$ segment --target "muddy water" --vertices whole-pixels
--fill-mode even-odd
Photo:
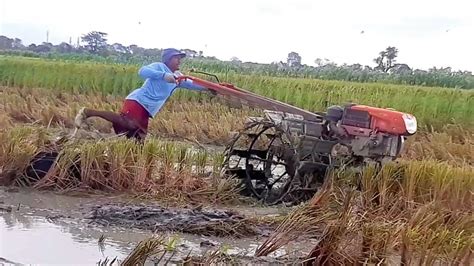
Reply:
[[[105,257],[123,259],[130,251],[133,248],[127,240],[126,232],[115,232],[109,231],[105,233],[111,237],[102,248],[98,245],[98,240],[102,232],[98,230],[92,230],[79,224],[64,221],[58,222],[53,222],[44,217],[32,216],[12,212],[11,214],[3,214],[0,220],[0,233],[1,237],[0,246],[0,257],[15,263],[28,264],[64,264],[69,263],[94,264]]]
[[[33,263],[38,264],[53,264],[76,263],[92,265],[107,257],[111,259],[115,258],[122,259],[126,257],[134,247],[134,243],[147,237],[146,233],[137,231],[131,232],[123,229],[94,227],[82,222],[78,210],[82,204],[92,201],[100,201],[98,197],[82,198],[61,196],[50,193],[40,193],[29,190],[25,190],[9,192],[2,188],[0,192],[0,258],[16,263],[27,264]],[[98,246],[98,240],[104,234],[106,238],[104,245]]]
[[[210,249],[225,249],[228,254],[237,255],[247,257],[252,256],[255,250],[265,239],[265,234],[261,234],[257,229],[244,237],[232,235],[223,236],[182,233],[179,226],[172,228],[173,232],[160,228],[152,230],[146,226],[138,226],[132,221],[127,221],[126,214],[132,210],[142,210],[141,215],[145,215],[147,219],[140,219],[147,225],[152,224],[153,218],[160,225],[159,212],[168,213],[167,219],[174,215],[180,219],[187,220],[186,215],[190,210],[184,210],[155,207],[144,207],[137,202],[118,197],[107,197],[102,195],[74,196],[59,195],[49,192],[40,192],[32,190],[14,190],[0,187],[0,264],[5,261],[24,264],[72,264],[94,265],[101,260],[117,258],[122,261],[140,241],[157,234],[177,241],[176,248],[177,253],[173,257],[172,261],[178,261],[190,253],[194,255],[201,255]],[[230,217],[233,223],[241,216],[254,214],[259,216],[268,215],[276,215],[288,211],[275,208],[255,208],[237,207],[239,215],[220,210],[211,211],[207,210],[198,211],[197,219],[201,226],[206,227],[205,220],[223,223]],[[306,243],[300,243],[272,254],[273,257],[291,255],[291,257],[307,253],[311,246]],[[99,223],[94,218],[94,210],[101,218]],[[99,238],[105,235],[105,241],[99,246]],[[190,225],[185,222],[183,226]],[[116,218],[120,218],[118,224]]]

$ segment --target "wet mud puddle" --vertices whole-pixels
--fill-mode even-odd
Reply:
[[[176,252],[172,261],[179,261],[189,255],[201,255],[210,250],[223,249],[230,255],[252,256],[256,248],[264,241],[270,230],[266,227],[250,225],[246,217],[233,211],[221,210],[164,208],[136,202],[125,202],[119,199],[100,196],[76,197],[37,192],[32,190],[18,190],[10,191],[0,186],[0,263],[35,264],[55,264],[96,265],[100,261],[117,259],[123,261],[139,242],[157,234],[175,242]],[[287,254],[296,254],[301,247],[295,246],[290,249],[277,252],[272,256],[278,257]],[[273,210],[263,210],[262,213],[270,214]]]
[[[124,235],[126,232],[105,232],[110,237],[102,247],[98,242],[101,232],[88,230],[77,224],[65,223],[53,223],[44,217],[31,216],[14,213],[9,214],[2,214],[0,218],[0,233],[1,237],[0,244],[0,261],[21,264],[66,264],[75,263],[92,265],[108,257],[109,259],[117,258],[123,260],[133,248],[128,242]]]

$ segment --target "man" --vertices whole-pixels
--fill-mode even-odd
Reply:
[[[139,70],[139,74],[145,81],[142,86],[129,94],[126,98],[120,113],[82,108],[77,115],[75,119],[75,124],[78,129],[84,125],[87,118],[94,117],[100,117],[112,123],[116,134],[125,134],[127,138],[135,138],[140,141],[144,140],[147,134],[149,118],[154,118],[167,101],[177,87],[200,91],[206,91],[206,89],[200,86],[194,84],[189,80],[181,82],[177,84],[175,72],[179,70],[181,59],[185,57],[185,54],[174,48],[164,49],[162,56],[162,62],[157,62],[143,67]]]

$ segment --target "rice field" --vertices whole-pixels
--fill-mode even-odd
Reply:
[[[294,208],[287,217],[271,223],[280,224],[255,251],[255,257],[264,257],[305,238],[319,239],[306,257],[293,259],[295,263],[324,264],[410,264],[431,265],[435,264],[470,265],[473,259],[474,197],[474,92],[450,89],[298,79],[228,74],[220,77],[243,88],[313,111],[321,111],[330,105],[352,101],[364,104],[394,108],[416,115],[423,128],[409,140],[402,158],[394,163],[387,164],[379,171],[369,166],[358,172],[348,170],[332,172],[319,192],[308,202]],[[135,66],[53,61],[10,57],[0,59],[0,185],[24,186],[67,193],[79,190],[129,194],[175,205],[192,203],[210,206],[221,204],[232,208],[238,204],[256,208],[259,204],[238,194],[236,181],[220,174],[223,159],[222,148],[229,140],[232,133],[242,127],[246,117],[260,114],[259,110],[232,107],[217,98],[185,90],[179,91],[150,124],[150,136],[143,146],[113,136],[110,123],[93,119],[93,132],[81,132],[72,140],[73,120],[80,107],[85,106],[92,108],[117,111],[127,93],[141,84]],[[57,159],[41,180],[27,173],[33,158],[44,153],[55,154]],[[140,244],[128,261],[141,261],[156,249],[164,248],[159,243],[143,250]],[[217,249],[210,258],[200,260],[216,263],[225,256]]]
[[[419,121],[421,127],[430,130],[438,130],[448,124],[458,124],[468,127],[474,127],[474,91],[454,89],[391,85],[374,83],[357,83],[334,81],[325,81],[313,79],[303,79],[281,78],[251,75],[226,74],[214,73],[219,75],[223,81],[232,83],[238,87],[312,111],[323,111],[330,105],[341,104],[352,102],[380,107],[388,107],[414,114]],[[0,85],[9,87],[30,88],[45,88],[70,92],[76,94],[95,92],[110,95],[124,96],[131,91],[141,85],[142,81],[138,75],[138,66],[127,65],[94,63],[81,63],[41,60],[28,58],[4,57],[0,59]],[[181,90],[173,97],[178,101],[208,101],[207,95]],[[186,73],[185,65],[182,72]]]
[[[77,112],[82,106],[113,111],[119,110],[123,100],[122,96],[105,95],[98,93],[76,94],[56,90],[36,88],[37,89],[0,87],[0,122],[3,128],[14,128],[19,125],[32,125],[54,128],[62,128],[69,131],[73,131],[73,120]],[[242,128],[246,117],[251,116],[262,115],[258,110],[231,108],[218,99],[210,99],[204,102],[188,101],[180,101],[173,98],[163,109],[157,117],[150,121],[149,133],[151,137],[172,140],[186,141],[195,145],[204,145],[225,146],[229,141],[232,134]],[[423,131],[408,139],[407,146],[402,158],[419,160],[430,159],[457,164],[474,164],[474,134],[469,128],[462,125],[449,125],[442,128],[437,132]],[[113,134],[111,124],[101,119],[92,119],[92,128],[105,137]]]

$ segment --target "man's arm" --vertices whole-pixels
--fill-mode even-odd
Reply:
[[[141,67],[138,73],[143,79],[146,79],[151,78],[149,79],[163,80],[164,76],[167,73],[163,71],[162,71],[160,67],[159,63],[154,63]]]
[[[179,83],[178,87],[189,89],[192,90],[202,91],[206,91],[207,90],[206,88],[199,85],[195,84],[190,80],[186,80]]]

